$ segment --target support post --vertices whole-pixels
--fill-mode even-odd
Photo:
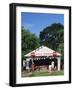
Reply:
[[[58,71],[60,71],[61,59],[60,61],[61,57],[59,57],[57,58],[58,62]]]

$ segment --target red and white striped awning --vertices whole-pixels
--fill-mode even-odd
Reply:
[[[48,56],[46,57],[51,56],[61,56],[61,54],[45,46],[42,46],[32,51],[25,55],[27,57],[35,56],[35,57],[39,56],[38,57],[42,56],[40,57],[44,56]]]

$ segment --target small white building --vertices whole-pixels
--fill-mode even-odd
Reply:
[[[54,56],[57,60],[57,62],[58,66],[57,64],[58,68],[57,67],[58,71],[60,71],[61,59],[61,54],[45,46],[42,46],[32,51],[25,55],[26,59],[27,62],[28,59],[32,59],[33,62],[33,59],[36,60],[34,59],[39,60],[41,58],[43,58],[45,61],[45,58],[50,57],[50,58],[54,58]],[[52,64],[52,66],[53,66],[53,65]]]

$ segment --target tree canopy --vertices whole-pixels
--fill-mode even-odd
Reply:
[[[64,48],[64,26],[62,24],[58,23],[55,23],[45,28],[40,32],[40,37],[39,35],[40,39],[41,42],[40,43],[47,46],[48,47],[49,47],[57,51],[60,51],[60,49],[63,50]]]
[[[40,46],[39,39],[36,35],[32,33],[28,30],[26,30],[23,26],[21,30],[22,42],[22,58],[24,58],[24,55],[37,48]]]

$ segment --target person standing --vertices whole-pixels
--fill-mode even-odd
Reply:
[[[30,72],[32,68],[32,60],[30,58],[29,64]]]
[[[23,70],[26,70],[26,62],[27,61],[23,60]]]

